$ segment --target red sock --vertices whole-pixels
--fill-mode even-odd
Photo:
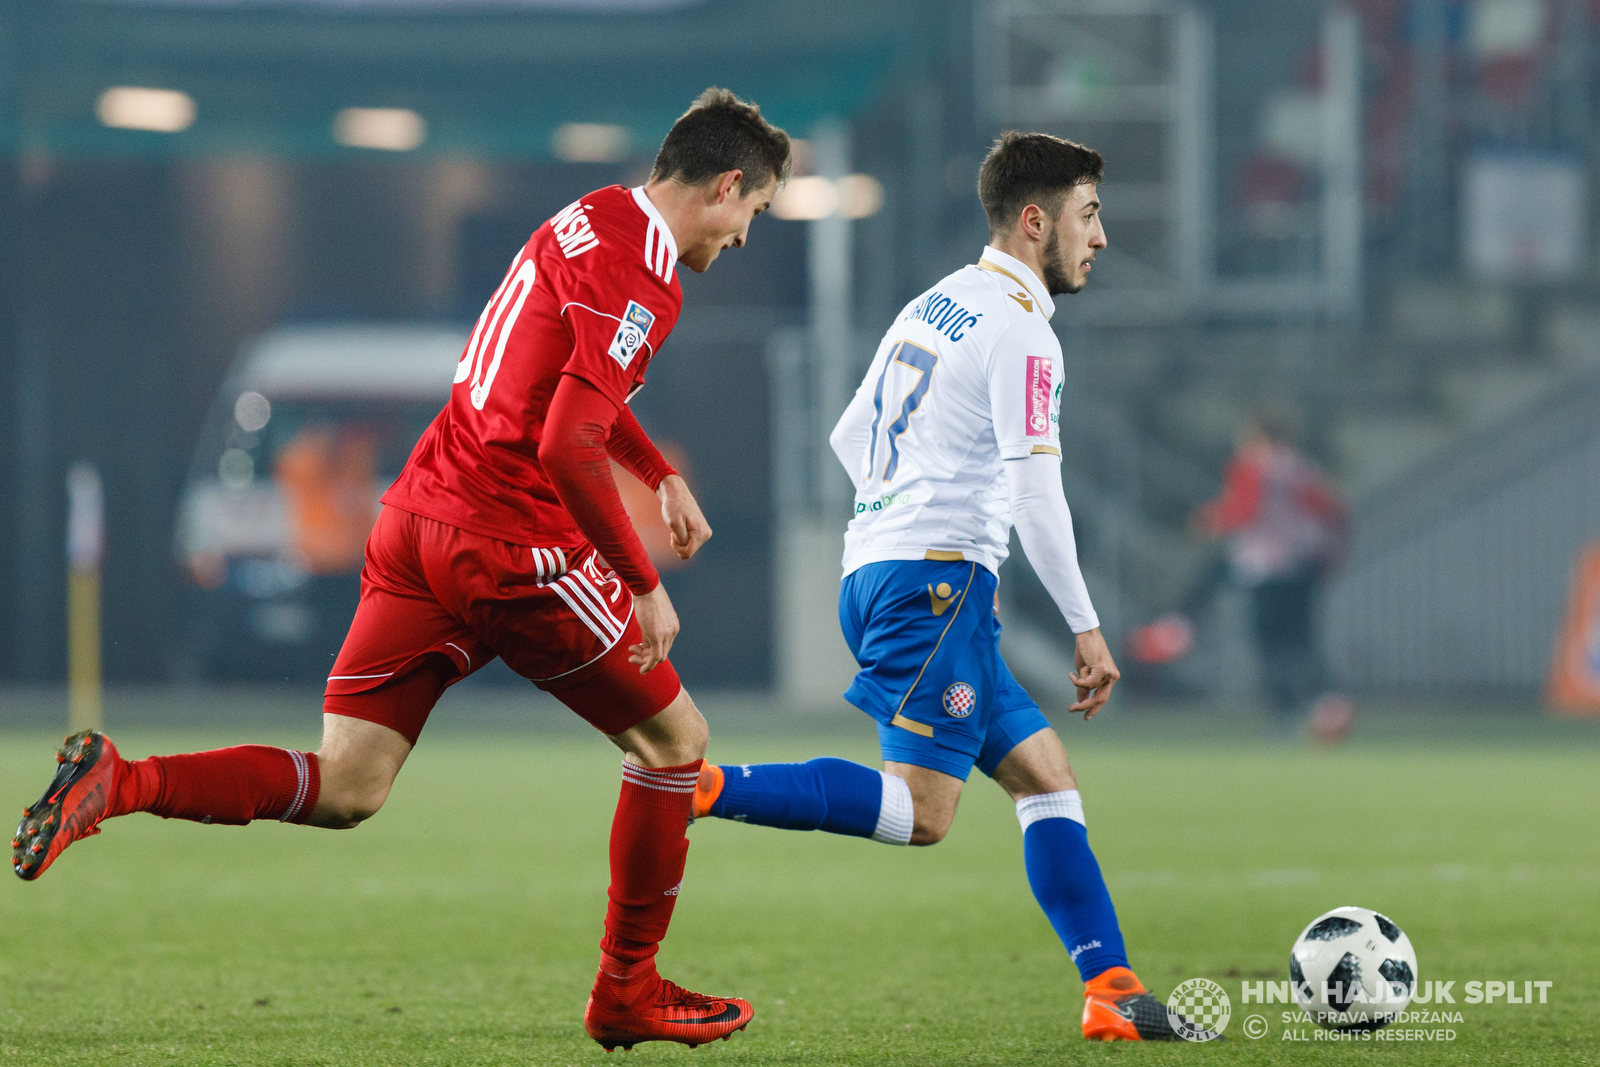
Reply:
[[[646,768],[624,761],[622,787],[610,838],[611,883],[602,952],[630,977],[649,968],[631,966],[651,960],[667,931],[683,875],[688,845],[686,834],[693,793],[703,761],[674,767]]]
[[[320,787],[319,763],[315,754],[258,745],[249,745],[183,755],[160,756],[124,763],[107,817],[145,810],[165,818],[179,818],[216,824],[243,825],[260,818],[274,818],[287,822],[304,822],[315,807]]]

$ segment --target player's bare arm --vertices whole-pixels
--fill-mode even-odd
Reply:
[[[688,560],[712,537],[713,532],[684,479],[675,473],[663,479],[657,489],[657,495],[662,503],[662,517],[671,533],[673,547],[681,559]]]
[[[658,584],[651,592],[635,596],[635,611],[640,624],[642,641],[629,647],[629,661],[639,666],[639,672],[643,675],[668,659],[671,646],[680,630],[679,619],[664,587]]]
[[[658,584],[650,593],[635,597],[635,610],[640,623],[643,641],[629,648],[631,662],[640,667],[640,673],[646,673],[667,659],[681,625],[664,586]],[[712,536],[712,531],[686,483],[680,475],[672,474],[663,479],[656,492],[662,503],[662,516],[671,533],[672,543],[680,558],[687,560]]]
[[[1096,628],[1076,635],[1075,648],[1076,671],[1069,676],[1077,690],[1078,700],[1068,709],[1075,712],[1082,711],[1086,721],[1093,718],[1108,701],[1114,686],[1120,675],[1100,628]]]

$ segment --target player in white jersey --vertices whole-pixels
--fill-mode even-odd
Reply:
[[[1050,135],[1006,133],[984,160],[978,187],[992,235],[978,262],[951,274],[906,307],[890,328],[830,440],[856,487],[855,512],[846,536],[839,619],[861,669],[844,697],[877,721],[885,770],[827,757],[799,764],[709,766],[701,772],[693,813],[791,829],[819,829],[896,844],[933,845],[948,832],[967,776],[975,764],[1016,801],[1029,883],[1085,982],[1084,1035],[1101,1040],[1171,1040],[1179,1036],[1167,1012],[1131,971],[1113,906],[1087,838],[1082,805],[1065,747],[999,656],[995,593],[1013,525],[1031,563],[1076,635],[1075,705],[1088,719],[1104,705],[1118,676],[1081,575],[1060,475],[1061,347],[1049,324],[1056,295],[1080,291],[1105,240],[1097,191],[1104,165],[1097,152]]]

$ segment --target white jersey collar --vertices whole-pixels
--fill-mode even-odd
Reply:
[[[1039,280],[1030,267],[1014,257],[992,246],[986,246],[980,258],[980,269],[991,269],[1009,277],[1024,289],[1036,305],[1041,315],[1048,321],[1053,315],[1055,308],[1046,286]],[[984,267],[984,262],[990,266]]]
[[[665,280],[670,280],[673,272],[673,266],[678,258],[678,251],[672,231],[653,203],[645,193],[643,186],[638,186],[631,189],[632,196],[636,203],[646,215],[652,225],[660,233],[660,241],[665,244],[666,255],[662,270],[656,270]],[[656,265],[652,263],[652,269],[656,269]]]

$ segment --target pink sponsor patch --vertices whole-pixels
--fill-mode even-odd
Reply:
[[[1048,357],[1028,356],[1026,363],[1025,396],[1026,436],[1049,437],[1049,409],[1052,385],[1052,362]]]

